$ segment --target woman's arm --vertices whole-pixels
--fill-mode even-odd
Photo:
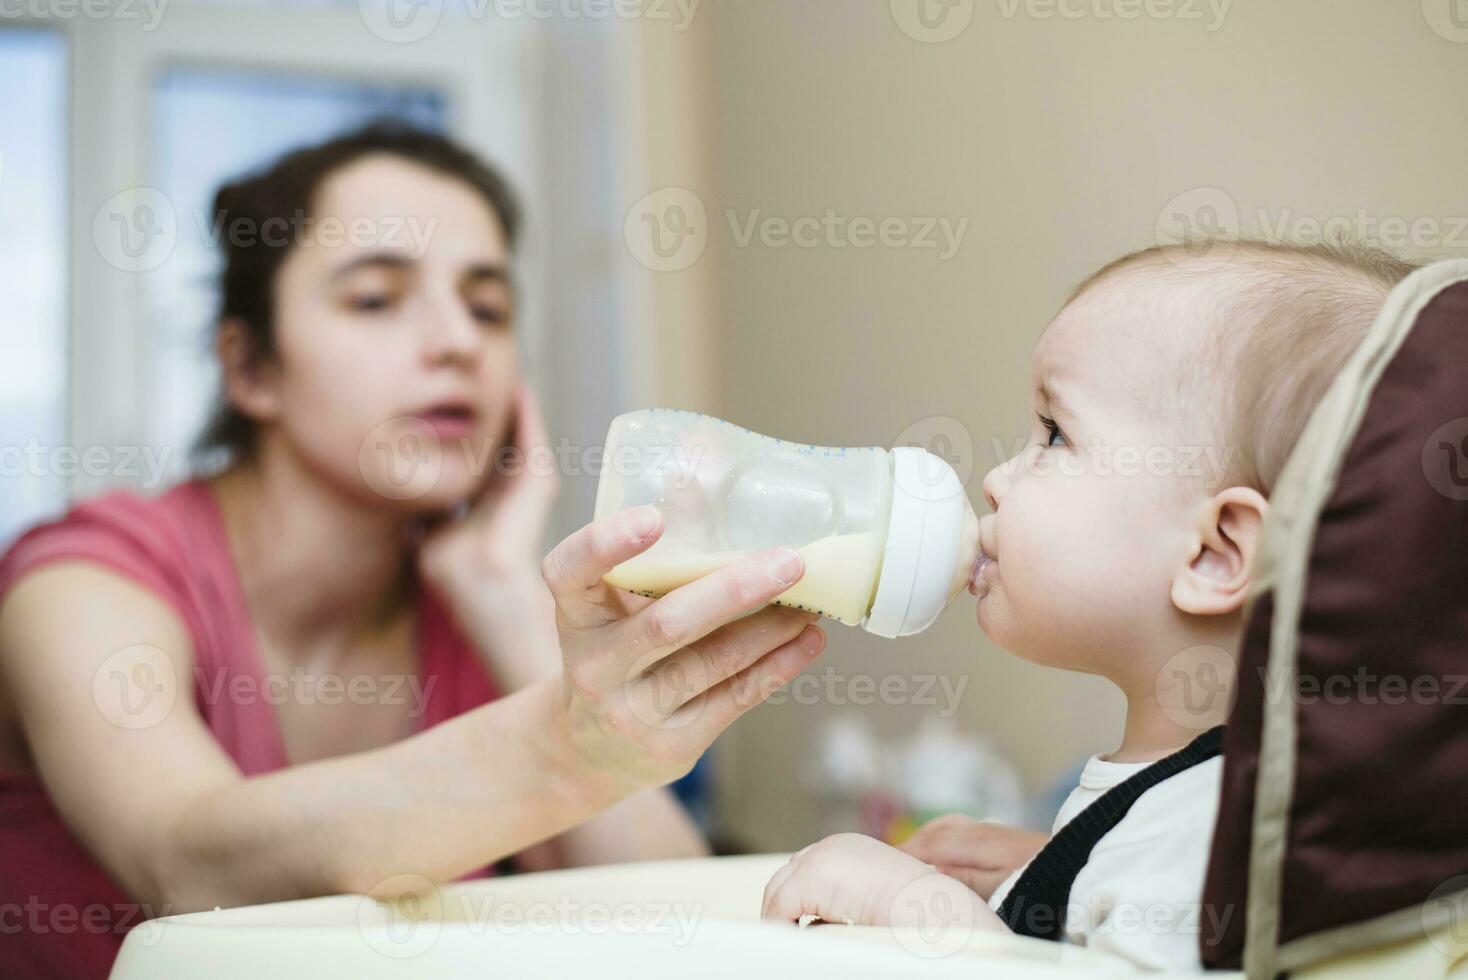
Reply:
[[[56,564],[31,573],[11,589],[0,609],[0,662],[40,775],[74,833],[135,899],[172,912],[348,891],[388,894],[413,887],[409,874],[444,881],[559,833],[641,790],[665,783],[686,770],[727,725],[805,667],[820,648],[819,631],[800,639],[812,616],[773,606],[748,616],[792,584],[771,573],[771,553],[752,556],[630,613],[617,611],[601,575],[654,543],[659,533],[633,535],[625,515],[614,515],[573,534],[546,560],[547,580],[558,606],[564,673],[386,748],[245,778],[215,741],[194,705],[193,652],[187,631],[174,613],[150,592],[109,571],[81,563]],[[701,681],[671,704],[660,696],[659,674],[665,668]]]
[[[14,587],[0,612],[0,648],[31,753],[56,804],[77,835],[134,898],[174,912],[349,891],[370,892],[383,880],[406,871],[436,880],[449,879],[582,821],[621,797],[621,788],[589,771],[567,744],[557,681],[548,681],[389,747],[246,779],[213,738],[194,703],[193,654],[187,631],[174,613],[150,593],[110,572],[86,565],[59,564],[34,572]]]
[[[669,789],[658,788],[641,791],[560,835],[516,856],[518,864],[527,871],[553,870],[558,868],[635,861],[705,856],[711,851],[701,831]],[[480,574],[479,601],[472,609],[482,610],[485,596],[494,596],[502,608],[496,616],[481,616],[470,624],[486,666],[503,690],[511,693],[561,673],[554,601],[540,579],[518,586]],[[516,597],[514,602],[506,602],[506,596]]]

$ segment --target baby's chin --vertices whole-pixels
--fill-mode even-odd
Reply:
[[[1074,669],[1075,665],[1068,662],[1068,652],[1073,653],[1075,649],[1063,644],[1057,650],[1054,623],[1040,623],[1033,625],[1028,621],[1036,617],[1019,617],[997,584],[980,598],[976,612],[976,621],[987,637],[1003,651],[1036,665]]]
[[[996,583],[985,593],[978,598],[975,614],[976,622],[988,638],[1002,649],[1009,650],[1005,640],[1009,634],[1007,613]]]

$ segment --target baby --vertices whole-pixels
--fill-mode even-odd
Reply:
[[[1128,710],[1119,748],[1090,760],[1055,821],[1049,846],[1021,831],[950,816],[928,825],[902,850],[856,834],[836,834],[797,853],[766,885],[763,916],[791,922],[806,917],[937,930],[1005,930],[1110,950],[1145,968],[1200,969],[1200,940],[1221,931],[1200,902],[1223,769],[1217,746],[1231,703],[1233,662],[1271,490],[1310,413],[1375,318],[1387,294],[1414,266],[1374,249],[1341,245],[1286,245],[1244,242],[1198,254],[1183,246],[1154,247],[1111,262],[1080,285],[1045,331],[1032,356],[1033,437],[1019,455],[989,472],[982,485],[992,512],[981,519],[982,558],[972,582],[979,625],[998,646],[1035,663],[1100,675],[1121,688]]]

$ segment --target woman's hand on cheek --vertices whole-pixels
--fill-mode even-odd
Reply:
[[[829,922],[898,927],[939,928],[995,928],[999,921],[968,887],[910,855],[870,837],[853,833],[834,834],[798,853],[766,885],[761,917],[793,923],[810,914]]]
[[[503,459],[497,447],[494,459],[503,463],[463,518],[438,526],[426,535],[418,555],[420,572],[448,603],[459,623],[487,661],[491,673],[502,686],[513,691],[560,670],[554,602],[540,574],[545,530],[558,489],[558,476],[539,404],[532,390],[523,383],[516,392],[510,453]]]

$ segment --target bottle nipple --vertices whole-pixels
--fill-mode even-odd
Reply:
[[[954,577],[950,583],[949,595],[950,600],[965,588],[981,553],[979,537],[979,519],[969,499],[965,493],[965,512],[960,540],[958,564],[954,570]]]

